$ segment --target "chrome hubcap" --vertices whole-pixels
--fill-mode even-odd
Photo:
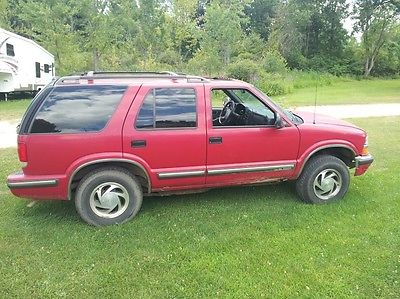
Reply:
[[[129,195],[125,187],[117,183],[113,182],[106,182],[96,187],[91,194],[90,199],[90,206],[93,212],[97,215],[104,218],[114,218],[119,216],[127,209],[129,202]]]
[[[341,174],[337,171],[333,169],[326,169],[319,173],[315,179],[313,185],[314,192],[317,197],[323,200],[328,200],[332,198],[338,194],[341,189],[342,183],[342,179]]]

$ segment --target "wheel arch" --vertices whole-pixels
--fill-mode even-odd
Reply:
[[[104,167],[119,167],[127,170],[131,173],[135,175],[138,179],[145,193],[151,193],[151,182],[149,174],[146,170],[140,163],[133,161],[125,159],[99,159],[101,160],[96,160],[85,163],[76,168],[72,173],[69,179],[68,186],[68,200],[73,199],[73,195],[80,180],[87,174],[96,169]]]
[[[357,155],[355,150],[351,147],[347,145],[339,144],[335,144],[331,145],[327,145],[319,147],[310,152],[303,160],[299,169],[297,173],[297,177],[299,177],[303,171],[305,166],[311,158],[322,155],[329,155],[334,156],[338,158],[344,162],[349,168],[354,168],[355,164],[354,160]]]

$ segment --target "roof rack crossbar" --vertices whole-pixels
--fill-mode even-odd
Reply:
[[[58,78],[53,83],[53,85],[63,84],[66,81],[71,81],[97,79],[143,79],[186,79],[190,83],[207,82],[211,81],[208,79],[203,77],[165,71],[166,72],[96,72],[90,71],[84,73],[71,75]]]
[[[114,75],[118,76],[119,75],[135,75],[139,76],[146,75],[155,75],[174,76],[181,76],[186,74],[179,74],[174,72],[168,71],[157,72],[147,71],[90,71],[82,74],[80,75],[85,76],[91,76],[106,75],[110,75],[110,76]]]

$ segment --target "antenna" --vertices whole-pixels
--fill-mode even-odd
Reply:
[[[318,88],[319,78],[318,76],[316,82],[315,95],[314,108],[313,123],[314,124],[316,124],[316,114],[317,104]]]

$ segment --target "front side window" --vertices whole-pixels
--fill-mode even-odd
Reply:
[[[155,88],[148,93],[144,100],[141,108],[136,119],[135,128],[140,129],[177,128],[192,128],[197,126],[196,109],[196,99],[195,90],[191,88]]]
[[[106,125],[116,109],[127,87],[121,86],[101,85],[103,86],[90,85],[92,86],[67,86],[57,87],[48,95],[40,108],[30,129],[30,133],[67,133],[94,132],[102,130]]]
[[[267,126],[274,125],[275,121],[275,113],[264,103],[257,97],[247,89],[236,89],[223,88],[219,89],[213,89],[211,92],[213,126],[216,127],[245,126]]]
[[[13,56],[11,57],[15,56],[14,48],[15,47],[11,44],[6,43],[6,50],[7,56]]]

